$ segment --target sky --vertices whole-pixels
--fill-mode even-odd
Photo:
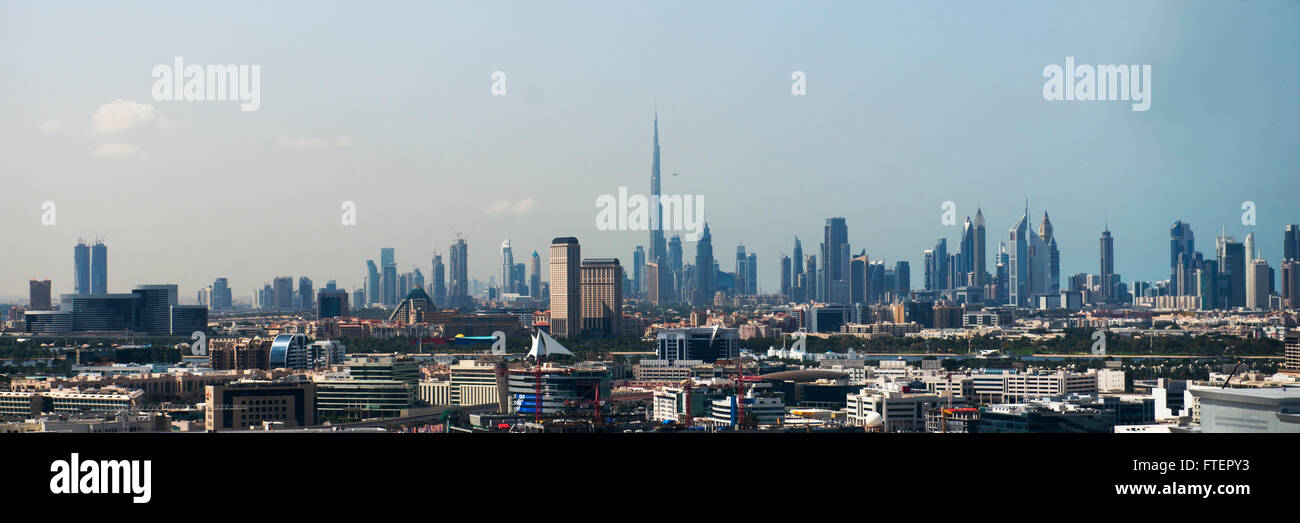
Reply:
[[[0,302],[26,299],[28,279],[52,279],[54,294],[72,292],[74,243],[102,238],[108,246],[109,292],[127,292],[137,284],[177,283],[184,302],[217,277],[228,277],[238,300],[281,274],[356,288],[381,247],[395,247],[398,270],[430,272],[430,259],[460,234],[469,242],[470,277],[499,275],[499,246],[508,237],[520,262],[558,236],[577,236],[584,257],[619,257],[626,266],[648,232],[597,230],[595,199],[623,188],[648,194],[653,116],[659,110],[664,194],[703,195],[716,256],[731,271],[738,242],[758,256],[760,288],[777,291],[779,254],[790,254],[796,234],[813,255],[827,216],[845,216],[852,248],[887,262],[910,261],[918,288],[922,252],[944,236],[955,251],[962,220],[982,207],[992,254],[1028,204],[1033,224],[1049,211],[1061,252],[1063,275],[1098,271],[1098,235],[1107,225],[1115,236],[1115,267],[1125,281],[1168,278],[1168,231],[1175,218],[1191,223],[1201,251],[1210,254],[1220,227],[1240,239],[1253,230],[1262,256],[1277,267],[1285,223],[1300,223],[1300,101],[1300,2],[938,2],[572,1],[522,2],[9,2],[0,3],[0,220],[6,233],[0,252]],[[1127,101],[1045,101],[1043,70],[1068,58],[1079,64],[1151,65],[1150,109],[1134,112]],[[179,57],[187,64],[260,66],[260,107],[241,112],[239,102],[154,100],[152,70]],[[944,201],[956,204],[957,225],[941,224]],[[340,223],[345,200],[356,204],[356,225]],[[791,94],[794,71],[805,73],[805,95]],[[495,71],[505,72],[505,96],[493,96]],[[1241,224],[1245,201],[1255,205],[1255,225]],[[55,224],[43,224],[46,201],[55,203]]]

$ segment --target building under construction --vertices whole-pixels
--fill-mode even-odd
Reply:
[[[598,408],[600,403],[608,403],[611,390],[610,371],[602,365],[580,364],[572,366],[562,366],[545,363],[539,368],[513,368],[508,370],[507,383],[511,411],[522,414],[540,415],[547,417],[579,412],[590,412]]]

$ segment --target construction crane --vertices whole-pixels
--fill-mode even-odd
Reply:
[[[594,391],[594,399],[590,400],[571,400],[564,402],[568,406],[578,406],[593,405],[593,427],[601,424],[601,399],[600,395],[601,381],[597,380],[593,382],[582,382],[585,383],[592,383]]]
[[[693,415],[692,394],[693,378],[688,378],[683,384],[685,403],[685,423],[688,429],[693,426]]]
[[[733,427],[733,429],[744,427],[745,422],[745,387],[744,383],[747,381],[756,381],[758,378],[754,376],[745,376],[744,362],[739,358],[737,358],[738,373],[735,379],[736,383],[736,403],[737,407],[736,418],[736,422]]]

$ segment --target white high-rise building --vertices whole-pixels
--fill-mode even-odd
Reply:
[[[512,252],[509,239],[505,239],[501,247],[501,276],[498,281],[500,286],[499,296],[505,295],[503,294],[516,292],[513,286],[513,270],[514,264]]]

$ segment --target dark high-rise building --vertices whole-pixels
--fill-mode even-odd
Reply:
[[[380,266],[387,266],[385,265],[395,264],[395,252],[394,248],[381,248],[381,259]]]
[[[29,301],[28,310],[33,311],[52,311],[51,294],[52,285],[51,280],[29,280]]]
[[[883,299],[886,286],[887,273],[893,273],[886,269],[883,261],[875,261],[868,264],[867,285],[867,296],[866,301],[869,303],[880,303]]]
[[[806,301],[811,301],[823,299],[817,291],[820,286],[817,282],[819,283],[817,258],[816,255],[809,255],[805,257],[803,279],[802,285]]]
[[[211,301],[213,310],[228,310],[232,309],[232,292],[229,286],[228,279],[224,277],[219,277],[214,279],[212,287],[212,294]]]
[[[685,301],[681,295],[684,278],[683,274],[684,254],[681,236],[676,234],[669,240],[667,268],[660,264],[659,286],[660,284],[661,301],[666,301],[670,303]]]
[[[696,243],[696,253],[693,278],[695,283],[695,287],[691,303],[695,305],[705,305],[710,304],[717,289],[717,283],[715,265],[713,254],[711,235],[707,222],[705,222],[702,236]]]
[[[1195,277],[1194,281],[1199,299],[1198,307],[1207,310],[1218,308],[1220,304],[1219,291],[1220,293],[1218,262],[1213,259],[1207,260],[1201,259],[1195,272]]]
[[[1282,263],[1281,270],[1281,292],[1284,308],[1300,308],[1300,260],[1287,260]]]
[[[799,238],[796,235],[792,258],[794,265],[794,275],[803,274],[804,272],[804,267],[803,265],[804,261],[803,252]],[[797,279],[792,276],[792,281]]]
[[[162,285],[141,285],[132,290],[132,294],[137,296],[135,315],[135,330],[146,333],[159,334],[171,334],[171,320],[172,306],[177,305],[177,284],[164,284]]]
[[[1290,224],[1284,228],[1283,257],[1283,261],[1290,260],[1300,260],[1300,225]]]
[[[1114,273],[1114,258],[1113,239],[1107,225],[1099,240],[1100,246],[1099,260],[1100,264],[1101,293],[1103,300],[1109,301],[1116,297],[1116,293],[1115,284],[1112,280]]]
[[[633,261],[632,295],[638,297],[645,296],[646,291],[645,284],[644,271],[646,262],[645,253],[643,246],[638,245],[634,252]]]
[[[1228,309],[1246,306],[1246,267],[1244,245],[1233,238],[1225,235],[1218,238],[1216,244],[1219,274],[1219,296],[1220,308]]]
[[[760,290],[758,285],[757,270],[757,257],[756,253],[749,253],[746,264],[746,272],[745,276],[746,280],[746,289],[752,294],[759,294]]]
[[[447,306],[446,268],[441,255],[435,254],[432,259],[432,299],[437,306]]]
[[[1171,226],[1170,235],[1171,252],[1170,267],[1170,292],[1174,295],[1192,295],[1197,294],[1192,284],[1194,278],[1190,271],[1196,270],[1195,259],[1195,248],[1194,235],[1189,224],[1178,220]]]
[[[382,266],[382,303],[386,306],[395,306],[398,301],[398,286],[397,269],[395,264],[391,263]]]
[[[316,310],[318,319],[338,317],[347,317],[349,313],[348,308],[349,298],[347,293],[343,291],[329,291],[323,290],[318,293],[316,304]]]
[[[949,269],[950,273],[949,280],[951,287],[956,288],[966,287],[976,280],[974,265],[975,252],[975,228],[972,220],[968,217],[964,223],[958,252],[952,258]]]
[[[291,310],[294,308],[293,297],[293,281],[292,277],[286,276],[275,278],[272,283],[273,287],[272,302],[274,308],[281,310]]]
[[[310,278],[304,276],[299,278],[298,285],[299,309],[304,310],[311,310],[315,308],[313,282]]]
[[[852,303],[864,303],[869,302],[871,290],[870,287],[870,263],[869,257],[864,251],[859,255],[851,258],[849,267],[850,293],[849,301]]]
[[[79,241],[74,247],[74,290],[75,294],[91,294],[91,271],[90,248],[84,241]]]
[[[779,256],[780,284],[780,293],[786,300],[790,299],[791,278],[793,274],[793,270],[790,257],[783,254]]]
[[[472,301],[469,295],[469,279],[467,271],[467,243],[459,237],[451,244],[449,254],[450,258],[448,280],[448,301],[451,306],[458,307],[470,305]]]
[[[971,281],[975,286],[980,286],[988,283],[988,276],[986,258],[986,225],[985,220],[982,214],[982,209],[977,208],[977,213],[973,222],[973,254],[971,260],[973,265],[972,269],[974,276]]]
[[[752,291],[746,288],[747,282],[746,276],[748,273],[746,266],[748,260],[743,243],[737,247],[736,255],[735,278],[733,286],[733,295],[752,294]]]
[[[511,274],[512,280],[511,285],[516,293],[520,295],[528,295],[528,292],[526,280],[526,265],[523,263],[516,263],[513,267]]]
[[[1047,292],[1052,295],[1060,292],[1060,260],[1059,249],[1055,240],[1053,226],[1050,221],[1046,209],[1044,213],[1039,229],[1039,234],[1042,239],[1047,245],[1048,267],[1048,282]]]
[[[824,292],[823,301],[838,303],[843,303],[849,300],[848,285],[848,274],[849,246],[846,221],[843,217],[832,217],[827,219],[824,228],[824,240],[822,244],[822,259],[823,266],[821,282]]]
[[[902,300],[906,300],[910,293],[911,289],[910,282],[910,264],[906,261],[900,261],[896,263],[894,272],[896,284],[895,301]]]
[[[91,266],[90,285],[92,294],[107,294],[107,262],[106,245],[101,241],[96,241],[91,247]]]
[[[366,281],[367,303],[357,305],[364,306],[370,303],[380,303],[382,299],[380,279],[381,281],[381,277],[377,267],[373,260],[367,260],[367,277]]]
[[[551,334],[563,337],[576,336],[582,331],[582,303],[581,286],[582,278],[580,245],[575,237],[558,237],[553,240],[550,249],[550,284]]]

